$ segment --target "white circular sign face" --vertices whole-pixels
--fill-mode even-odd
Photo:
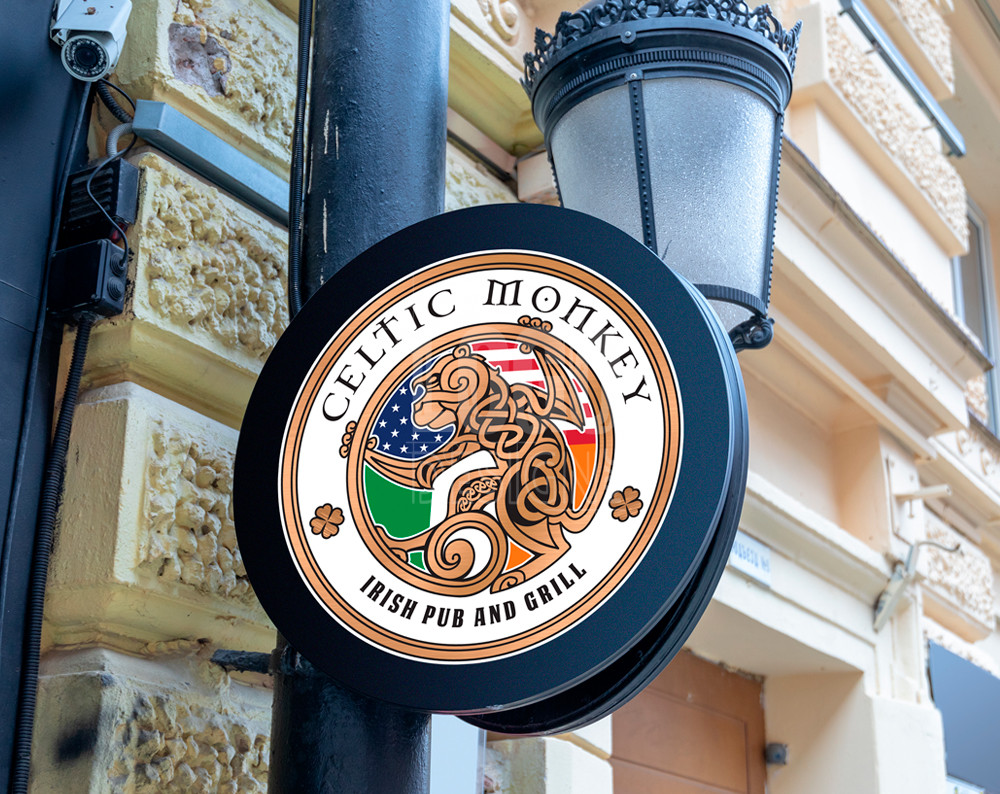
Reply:
[[[525,251],[484,251],[433,264],[392,285],[362,307],[332,337],[307,374],[289,415],[282,440],[278,495],[288,549],[309,592],[347,631],[395,655],[440,663],[467,663],[518,654],[558,636],[593,612],[628,579],[653,541],[670,501],[681,461],[681,402],[670,359],[655,329],[630,299],[593,270],[548,254]]]

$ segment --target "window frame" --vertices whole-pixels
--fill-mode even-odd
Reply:
[[[967,216],[970,226],[974,226],[978,234],[978,250],[976,258],[979,272],[979,286],[983,299],[983,319],[985,327],[984,337],[980,341],[987,356],[992,361],[996,361],[1000,346],[1000,337],[998,333],[998,313],[989,226],[986,216],[970,198],[967,207]],[[995,436],[1000,435],[1000,374],[995,366],[985,372],[987,397],[987,419],[986,428]],[[962,255],[952,258],[952,272],[955,313],[965,323],[965,301],[962,289]],[[972,333],[979,340],[979,334]]]

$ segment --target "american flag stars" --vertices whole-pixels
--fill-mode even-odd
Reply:
[[[379,451],[397,458],[411,460],[423,457],[434,452],[450,439],[454,432],[454,428],[431,429],[422,427],[413,421],[413,406],[423,395],[423,388],[413,386],[413,380],[434,364],[432,359],[419,367],[391,394],[381,409],[375,421],[372,434],[376,437]]]

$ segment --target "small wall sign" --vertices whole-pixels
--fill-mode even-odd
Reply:
[[[282,336],[261,375],[243,422],[236,464],[235,505],[239,541],[255,591],[280,631],[315,664],[354,689],[415,709],[483,715],[543,702],[588,680],[645,641],[702,571],[741,472],[732,469],[744,436],[745,406],[728,343],[704,304],[647,249],[603,222],[564,209],[519,205],[477,208],[439,216],[392,235],[350,263],[312,298]]]
[[[732,567],[754,580],[767,587],[771,587],[771,551],[769,547],[740,531],[737,531],[732,550],[730,554],[729,563]]]

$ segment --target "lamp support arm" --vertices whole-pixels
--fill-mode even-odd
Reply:
[[[931,546],[949,553],[960,552],[960,544],[950,547],[933,540],[922,540],[911,545],[905,561],[897,563],[886,587],[879,596],[875,606],[873,625],[874,631],[878,632],[887,624],[896,610],[905,593],[907,585],[916,578],[919,558],[919,551],[922,546]]]

